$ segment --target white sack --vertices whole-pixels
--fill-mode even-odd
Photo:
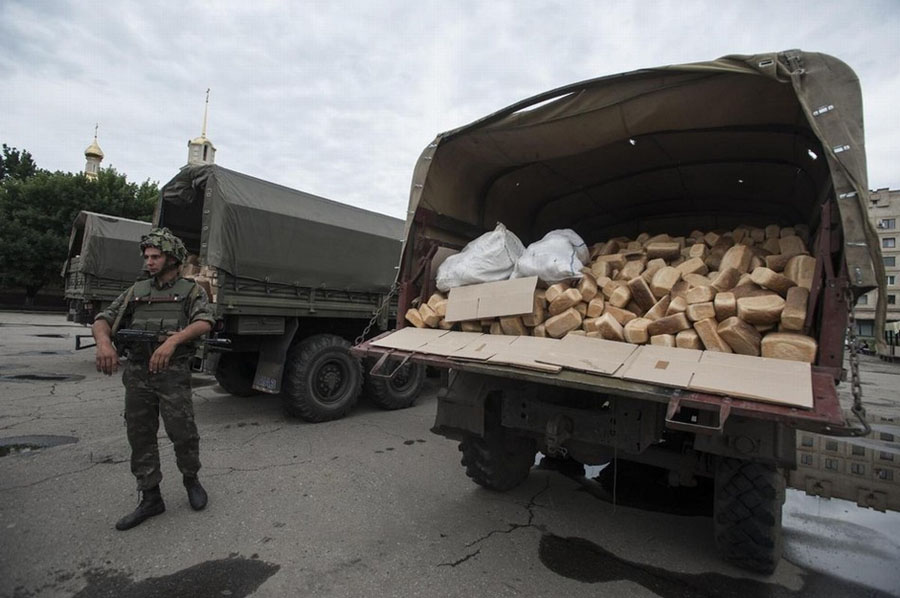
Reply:
[[[467,244],[460,253],[449,256],[438,268],[436,279],[437,288],[445,292],[455,287],[509,279],[517,260],[524,250],[524,246],[515,234],[507,230],[503,223],[498,223],[494,230],[484,234]]]
[[[563,280],[582,277],[581,270],[590,258],[589,249],[579,235],[570,229],[557,229],[549,232],[540,240],[529,245],[517,262],[511,278],[520,278],[534,276],[547,283],[555,283]]]

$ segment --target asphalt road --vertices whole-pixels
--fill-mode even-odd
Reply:
[[[95,372],[92,350],[74,351],[74,335],[88,332],[56,315],[0,313],[0,556],[0,597],[93,597],[458,596],[593,596],[686,598],[696,596],[900,596],[900,514],[863,511],[851,503],[810,498],[790,490],[785,509],[785,558],[771,577],[754,576],[721,562],[712,541],[712,522],[702,501],[688,498],[676,506],[662,487],[646,493],[639,504],[612,504],[593,480],[536,467],[524,485],[504,495],[483,490],[466,479],[456,444],[429,432],[434,417],[436,381],[432,380],[415,407],[391,413],[362,402],[347,418],[333,423],[309,424],[283,416],[278,398],[264,395],[241,399],[225,394],[209,376],[195,378],[195,411],[201,434],[201,477],[211,496],[206,511],[190,510],[168,439],[161,433],[166,513],[124,533],[114,530],[114,522],[137,504],[122,416],[122,388],[119,376],[106,377]],[[871,392],[890,398],[900,382],[900,367],[881,364]]]

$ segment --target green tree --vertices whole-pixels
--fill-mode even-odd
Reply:
[[[146,221],[151,219],[159,192],[157,184],[148,180],[140,185],[128,182],[126,177],[111,167],[100,171],[96,180],[89,180],[86,175],[38,170],[27,178],[7,177],[0,181],[0,283],[7,287],[23,287],[26,292],[26,303],[31,303],[39,290],[49,282],[59,278],[62,265],[66,258],[71,227],[79,211],[84,210]]]
[[[2,156],[0,156],[0,181],[10,178],[24,179],[34,175],[38,169],[30,153],[25,150],[20,151],[3,143],[2,146]]]

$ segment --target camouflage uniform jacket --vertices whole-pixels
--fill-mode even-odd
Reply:
[[[185,307],[184,321],[188,324],[198,321],[205,321],[215,325],[215,319],[205,290],[194,282],[195,292],[191,293],[192,300]],[[112,327],[121,311],[125,309],[119,328],[126,328],[130,326],[131,319],[134,309],[132,300],[126,305],[126,298],[133,295],[134,285],[120,295],[103,311],[96,315],[95,320],[103,319]],[[150,281],[150,285],[159,292],[174,287],[181,278],[177,277],[166,283],[160,284],[155,277]]]

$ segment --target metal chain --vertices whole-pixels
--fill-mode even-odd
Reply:
[[[391,301],[396,294],[399,288],[399,284],[395,281],[392,285],[387,296],[385,298],[381,305],[374,311],[372,317],[360,335],[354,340],[354,345],[358,345],[364,341],[367,337],[372,328],[385,309],[387,309]]]
[[[860,376],[857,330],[855,316],[855,302],[849,289],[845,291],[845,297],[848,307],[848,313],[847,336],[849,340],[850,352],[851,393],[853,398],[853,402],[851,411],[860,421],[865,429],[858,435],[866,435],[870,432],[870,428],[866,420],[866,411],[862,401],[862,388]]]

